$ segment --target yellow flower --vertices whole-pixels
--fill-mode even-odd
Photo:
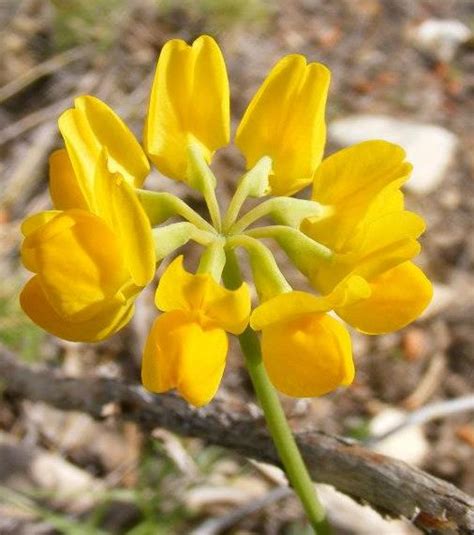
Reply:
[[[420,247],[417,239],[424,230],[424,222],[419,216],[404,209],[403,195],[399,188],[407,180],[412,166],[405,162],[405,153],[399,146],[383,141],[367,141],[338,152],[323,161],[315,173],[312,199],[326,207],[325,217],[306,219],[301,228],[307,235],[335,252],[327,261],[323,259],[311,269],[310,278],[316,289],[323,293],[328,293],[343,279],[350,274],[359,275],[369,282],[372,290],[370,298],[349,306],[336,308],[336,312],[351,325],[368,334],[377,334],[396,330],[416,319],[426,307],[431,299],[432,291],[431,284],[418,267],[408,261],[419,253]]]
[[[20,298],[21,306],[34,322],[56,336],[73,341],[97,341],[109,336],[124,326],[131,319],[135,295],[154,277],[155,257],[150,225],[132,187],[118,174],[111,174],[108,169],[106,156],[103,152],[96,165],[94,180],[87,182],[88,188],[75,176],[65,150],[53,154],[51,160],[51,191],[56,210],[38,213],[23,221],[22,230],[25,237],[22,246],[22,259],[26,268],[35,274],[22,291]]]
[[[330,295],[319,297],[303,292],[295,291],[281,294],[267,301],[255,309],[251,316],[250,323],[253,330],[262,330],[262,355],[264,364],[270,379],[276,388],[281,392],[293,397],[308,397],[324,395],[342,385],[348,385],[353,381],[354,373],[350,336],[342,323],[325,313],[342,304],[354,303],[366,297],[370,291],[364,280],[359,277],[351,277],[340,283]]]
[[[272,172],[270,176],[271,193],[275,195],[291,195],[311,183],[313,174],[321,160],[326,139],[325,106],[330,78],[330,73],[326,67],[318,63],[307,64],[305,58],[300,55],[289,55],[280,60],[272,69],[264,82],[251,101],[238,128],[235,142],[246,158],[247,168],[252,168],[262,156],[269,156],[272,160]]]
[[[325,159],[314,172],[313,183],[312,200],[326,207],[324,218],[310,218],[303,223],[302,230],[319,242],[340,254],[353,248],[354,233],[358,230],[369,209],[379,194],[388,188],[393,197],[381,208],[387,213],[403,210],[403,197],[397,189],[409,178],[412,167],[405,159],[405,151],[397,145],[383,141],[374,140],[363,142],[339,151]]]
[[[425,309],[432,299],[432,284],[421,269],[411,262],[404,262],[392,268],[383,272],[376,276],[367,279],[370,284],[371,294],[369,298],[360,302],[336,309],[337,314],[348,323],[367,334],[382,334],[400,329],[415,320]]]
[[[101,151],[105,147],[108,154],[108,168],[113,173],[119,173],[131,186],[140,187],[143,183],[150,170],[146,155],[132,133],[121,119],[105,104],[95,97],[89,96],[83,96],[75,99],[75,108],[66,110],[60,117],[58,123],[75,173],[83,188],[92,192],[94,172]]]
[[[151,92],[148,114],[145,127],[145,148],[150,158],[161,173],[176,180],[188,181],[188,149],[191,144],[197,145],[209,164],[216,150],[228,144],[230,124],[229,113],[229,89],[225,63],[217,43],[210,36],[201,36],[190,46],[178,38],[167,42],[161,51]]]
[[[196,406],[204,405],[211,400],[218,388],[224,369],[228,346],[226,331],[235,334],[240,334],[246,328],[250,311],[250,299],[248,287],[245,283],[235,291],[228,290],[219,285],[210,274],[190,274],[183,269],[183,257],[180,256],[173,261],[162,276],[157,289],[155,302],[157,307],[165,313],[155,320],[145,347],[142,366],[142,382],[148,390],[159,393],[176,388],[187,401]]]

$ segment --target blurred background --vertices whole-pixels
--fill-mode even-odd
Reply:
[[[56,118],[81,94],[94,94],[112,106],[140,137],[152,78],[159,51],[167,40],[178,37],[189,42],[204,32],[215,36],[223,50],[229,71],[234,129],[248,102],[269,69],[283,54],[300,53],[327,65],[333,73],[326,118],[329,126],[328,154],[341,147],[367,138],[382,138],[402,144],[416,168],[406,189],[408,205],[428,221],[419,263],[435,283],[434,301],[420,320],[398,333],[374,338],[353,334],[357,376],[353,386],[320,399],[283,400],[294,429],[315,428],[365,441],[404,421],[406,414],[436,402],[468,399],[474,384],[473,271],[474,249],[474,135],[472,127],[474,76],[474,8],[470,0],[182,0],[95,0],[0,0],[0,341],[29,364],[48,363],[75,377],[98,375],[138,382],[141,348],[153,316],[153,287],[144,292],[132,324],[109,341],[94,346],[66,343],[45,334],[22,315],[17,296],[28,275],[19,263],[20,222],[27,214],[48,208],[47,156],[60,145]],[[0,534],[182,534],[310,534],[295,498],[275,491],[282,483],[281,472],[196,440],[178,437],[163,429],[144,437],[136,426],[112,416],[99,423],[84,414],[58,411],[45,405],[2,396],[0,389]],[[402,459],[474,493],[474,424],[471,411],[437,412],[437,418],[406,428],[375,444],[374,448]],[[401,521],[388,523],[326,487],[321,491],[330,511],[338,511],[339,533],[419,533]],[[235,347],[218,398],[254,403],[250,385]],[[233,148],[221,150],[213,166],[220,180],[219,199],[226,205],[244,161]],[[153,174],[147,187],[172,190],[205,214],[201,200],[183,186]],[[250,515],[248,503],[258,504]],[[343,510],[352,516],[345,524]],[[302,282],[293,272],[294,283]]]

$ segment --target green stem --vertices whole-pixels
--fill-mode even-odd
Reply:
[[[246,231],[244,235],[256,238],[272,238],[276,241],[299,271],[307,277],[311,279],[315,267],[319,262],[328,261],[333,257],[333,252],[325,246],[307,236],[302,232],[296,229],[282,225],[271,225],[273,226],[258,227]]]
[[[262,243],[255,239],[244,235],[229,236],[226,240],[226,247],[229,249],[240,247],[244,248],[249,256],[254,282],[260,301],[265,301],[279,294],[291,291],[292,287],[285,278],[278,266],[271,251]]]
[[[244,215],[230,227],[229,234],[240,234],[253,223],[264,217],[269,216],[277,223],[297,229],[300,227],[302,221],[309,217],[323,217],[328,210],[328,208],[317,203],[309,200],[286,197],[273,197],[263,202],[252,209]]]
[[[305,245],[309,248],[321,258],[328,259],[333,256],[333,252],[326,246],[317,242],[296,229],[282,225],[269,225],[271,226],[258,227],[245,231],[245,235],[255,238],[274,238],[280,245],[286,241],[295,243],[298,241]]]
[[[190,240],[192,240],[207,247],[216,240],[216,235],[199,229],[189,222],[180,222],[161,227],[153,228],[152,231],[155,247],[156,259],[160,261],[167,256],[180,247],[184,245]]]
[[[223,220],[223,228],[226,233],[230,228],[234,223],[239,215],[240,210],[248,196],[259,197],[265,194],[268,188],[268,176],[271,170],[272,161],[269,157],[264,157],[259,160],[255,166],[251,169],[242,177],[232,198]]]
[[[317,535],[330,535],[331,529],[327,521],[324,509],[319,501],[314,487],[289,426],[277,394],[268,377],[263,364],[259,339],[255,332],[248,327],[239,338],[240,344],[255,391],[263,410],[268,427],[290,483],[301,501],[310,522]],[[228,251],[226,266],[224,270],[224,282],[228,288],[234,289],[240,286],[242,279],[234,251]]]
[[[221,232],[221,218],[220,209],[217,200],[215,190],[217,181],[212,171],[207,163],[200,147],[196,143],[192,143],[188,146],[189,164],[189,184],[196,189],[201,192],[208,208],[212,223],[217,232]]]
[[[229,233],[234,234],[239,234],[245,230],[249,226],[256,221],[270,214],[273,208],[274,203],[274,199],[268,199],[255,207],[246,213],[234,224],[229,228]]]
[[[208,208],[212,223],[217,232],[221,232],[221,218],[220,211],[215,192],[215,189],[211,187],[207,181],[205,187],[202,192],[207,206]]]
[[[149,219],[152,226],[159,225],[171,217],[178,215],[182,217],[200,229],[209,232],[215,233],[214,227],[203,218],[183,201],[179,198],[167,192],[157,192],[137,189],[137,193],[138,197]]]
[[[224,268],[226,260],[226,256],[224,250],[224,246],[225,240],[217,238],[209,245],[207,247],[201,257],[197,273],[208,273],[212,275],[214,279],[218,282],[221,280],[222,272]]]

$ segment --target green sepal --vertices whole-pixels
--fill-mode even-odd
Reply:
[[[270,250],[262,243],[251,237],[243,235],[232,236],[227,239],[227,248],[232,249],[238,247],[243,247],[246,251],[249,257],[254,283],[261,303],[275,296],[285,292],[291,291],[291,287],[281,272]]]
[[[325,212],[325,207],[314,201],[289,197],[276,197],[267,201],[270,205],[269,215],[276,223],[294,228],[298,230],[302,222],[302,221],[309,217],[321,217]]]
[[[249,230],[245,233],[249,236],[257,238],[274,238],[300,272],[309,277],[315,266],[322,260],[328,260],[332,257],[333,252],[323,245],[313,240],[298,230],[284,226],[277,225],[275,226],[261,227]]]
[[[223,224],[224,231],[229,231],[239,215],[240,210],[245,201],[249,196],[254,197],[260,197],[266,195],[269,191],[269,176],[272,164],[271,158],[264,156],[258,161],[256,165],[245,174],[240,179],[234,195],[229,205],[227,212],[224,217]]]
[[[202,150],[198,143],[195,142],[188,145],[188,158],[187,183],[193,188],[204,194],[210,189],[215,189],[217,184],[216,178],[209,167],[208,163],[206,161]]]
[[[210,232],[215,232],[214,228],[203,218],[183,201],[179,198],[167,192],[157,192],[138,189],[136,190],[138,198],[148,217],[152,226],[160,225],[172,217],[177,216],[183,217],[200,229]]]
[[[241,192],[244,198],[249,197],[261,197],[266,195],[270,192],[269,177],[272,166],[272,161],[270,157],[264,156],[257,162],[255,166],[242,176],[239,183],[238,188]]]
[[[212,223],[218,233],[221,229],[221,218],[220,209],[217,200],[215,191],[217,184],[216,178],[204,156],[201,146],[197,142],[189,143],[187,150],[188,156],[187,183],[193,188],[200,192],[203,196],[208,208]]]
[[[235,234],[239,234],[256,221],[267,216],[271,217],[276,223],[298,229],[303,221],[309,217],[323,217],[328,209],[314,201],[281,196],[269,199],[254,208],[241,217],[230,229],[230,233]]]
[[[207,246],[201,257],[197,273],[208,273],[212,275],[216,282],[220,282],[223,270],[225,266],[226,258],[224,247],[225,240],[221,238],[217,238]]]
[[[154,241],[157,260],[158,262],[191,240],[195,241],[206,246],[215,241],[215,235],[199,229],[194,225],[188,222],[180,222],[152,229],[152,233]]]
[[[144,190],[137,190],[138,197],[152,225],[158,225],[164,222],[168,219],[178,214],[178,204],[182,202],[180,199],[169,193],[165,192],[156,192]]]

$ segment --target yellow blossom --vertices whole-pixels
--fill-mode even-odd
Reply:
[[[339,284],[330,295],[317,297],[302,291],[294,291],[281,294],[267,301],[255,309],[251,316],[250,323],[253,329],[262,331],[262,355],[264,364],[270,379],[276,388],[281,392],[293,397],[306,397],[323,395],[342,385],[348,385],[353,381],[354,373],[350,336],[343,324],[325,313],[338,306],[354,303],[367,297],[370,292],[367,284],[361,277],[350,277]]]
[[[330,73],[324,65],[317,63],[307,63],[303,56],[294,54],[284,57],[272,69],[264,82],[251,101],[242,119],[237,131],[235,142],[246,158],[247,168],[252,168],[262,156],[269,156],[272,160],[272,171],[270,177],[271,193],[275,195],[291,195],[311,183],[313,174],[321,160],[326,138],[325,107],[330,78]]]
[[[83,188],[88,189],[90,195],[93,188],[92,180],[97,160],[103,148],[107,149],[109,170],[113,173],[117,172],[131,185],[138,187],[142,185],[150,169],[146,155],[132,133],[121,119],[103,102],[92,96],[82,96],[75,99],[75,107],[67,110],[60,116],[58,123],[75,173]]]
[[[233,291],[225,289],[216,282],[210,274],[191,274],[184,270],[182,255],[171,263],[161,278],[156,293],[156,306],[165,313],[155,320],[145,347],[142,366],[142,380],[145,387],[154,392],[163,392],[176,388],[187,401],[196,406],[204,405],[210,401],[217,390],[224,370],[228,345],[226,331],[235,334],[240,334],[246,328],[250,311],[250,299],[248,287],[245,283],[238,289]]]
[[[125,325],[132,315],[135,295],[154,277],[155,257],[150,225],[132,187],[118,174],[112,174],[108,169],[106,154],[102,153],[97,162],[93,180],[88,179],[88,189],[74,173],[66,152],[61,150],[53,154],[50,161],[51,189],[56,210],[38,213],[25,220],[21,228],[25,237],[22,246],[22,259],[26,268],[35,274],[22,291],[20,301],[25,312],[39,325],[52,334],[72,341],[97,341],[111,335]]]
[[[328,293],[343,279],[350,274],[359,275],[369,282],[372,289],[371,297],[352,306],[336,308],[336,312],[349,323],[365,333],[374,334],[393,331],[405,326],[419,316],[429,303],[432,293],[431,284],[418,267],[408,261],[419,253],[420,247],[417,239],[424,230],[424,222],[419,216],[404,209],[403,195],[399,188],[407,180],[412,166],[405,162],[405,153],[399,146],[383,141],[367,141],[338,152],[323,161],[315,173],[312,198],[327,208],[323,218],[308,218],[302,225],[302,230],[312,238],[330,248],[335,253],[326,259],[322,259],[310,269],[310,278],[316,289],[323,293]]]
[[[176,180],[187,181],[189,177],[188,160],[188,150],[190,145],[197,146],[206,161],[210,162],[215,151],[228,144],[230,124],[229,112],[229,89],[225,63],[217,43],[210,36],[201,36],[190,46],[178,38],[167,42],[161,51],[151,92],[149,107],[145,128],[145,148],[150,158],[161,173]]]

